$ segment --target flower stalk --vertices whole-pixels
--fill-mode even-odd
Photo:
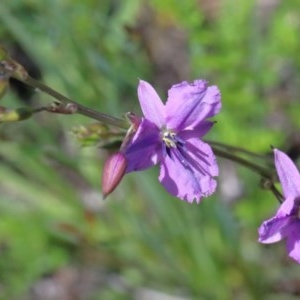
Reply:
[[[273,176],[273,172],[268,169],[243,158],[232,153],[228,151],[221,150],[216,147],[211,145],[212,148],[216,156],[224,158],[232,161],[253,171],[257,173],[261,176],[267,178],[272,178]]]
[[[66,106],[71,104],[76,106],[76,113],[80,114],[104,123],[124,129],[128,129],[129,125],[125,120],[114,117],[94,110],[88,107],[82,105],[73,100],[72,100],[53,89],[31,77],[23,66],[9,57],[4,49],[0,48],[0,76],[5,79],[11,77],[12,77],[26,84],[47,94],[56,99],[60,103]]]
[[[72,100],[56,91],[44,84],[36,80],[29,76],[28,76],[22,80],[25,83],[34,88],[36,88],[58,100],[61,103],[65,105],[74,104],[77,108],[76,113],[80,114],[104,123],[124,129],[128,129],[129,125],[126,121],[94,110],[88,107],[82,105],[73,100]]]

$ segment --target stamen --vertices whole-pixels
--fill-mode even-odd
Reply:
[[[162,139],[166,145],[166,146],[170,148],[173,147],[171,148],[176,148],[176,134],[172,132],[166,131],[163,134]]]
[[[163,147],[163,156],[168,155],[173,161],[175,155],[186,168],[188,165],[186,160],[184,156],[186,150],[185,147],[185,141],[180,138],[176,135],[176,133],[166,130],[167,131],[164,131],[162,135]]]

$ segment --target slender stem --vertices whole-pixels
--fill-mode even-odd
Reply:
[[[269,189],[275,196],[279,202],[280,203],[282,203],[283,198],[280,192],[278,191],[273,182],[272,174],[269,170],[258,165],[254,163],[248,161],[243,158],[236,156],[235,155],[216,148],[212,144],[211,146],[215,154],[220,157],[231,160],[234,162],[239,164],[251,170],[260,174],[263,178],[267,178],[271,183]]]
[[[273,193],[277,199],[280,204],[283,202],[283,196],[277,189],[273,183],[270,188],[270,189]]]
[[[249,161],[245,159],[219,149],[213,146],[212,147],[212,148],[215,154],[220,157],[231,160],[257,173],[258,173],[262,176],[268,178],[272,178],[272,173],[267,169]]]
[[[260,159],[266,159],[266,155],[256,153],[239,147],[233,146],[219,142],[208,140],[205,139],[206,142],[213,146],[220,147],[221,147],[224,149],[231,151],[232,153],[235,152],[236,152],[247,155],[247,156],[254,157]]]
[[[103,113],[98,112],[92,109],[82,105],[64,96],[51,88],[36,80],[29,76],[21,81],[33,87],[38,89],[47,94],[53,97],[63,104],[73,103],[77,106],[77,110],[76,112],[80,114],[110,125],[126,129],[129,127],[128,123],[124,120],[117,118],[111,116]]]

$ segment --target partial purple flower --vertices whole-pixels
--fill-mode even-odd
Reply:
[[[219,89],[215,86],[208,86],[205,80],[196,80],[192,83],[185,82],[172,86],[168,93],[168,98],[166,104],[162,102],[159,96],[150,84],[144,81],[140,81],[138,91],[139,100],[144,117],[143,117],[137,131],[124,151],[127,161],[127,173],[146,169],[156,164],[160,164],[159,180],[169,193],[183,200],[199,203],[202,197],[211,195],[216,190],[216,182],[213,177],[218,176],[218,168],[215,157],[210,146],[200,140],[210,129],[214,123],[205,119],[215,116],[221,110],[221,97]]]
[[[300,175],[296,167],[290,158],[284,153],[274,148],[275,164],[280,182],[281,184],[285,201],[282,203],[274,217],[264,222],[259,229],[259,242],[264,243],[274,243],[283,239],[286,239],[287,251],[290,257],[300,263]]]

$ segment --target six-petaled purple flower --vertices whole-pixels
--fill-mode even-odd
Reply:
[[[276,149],[274,150],[275,160],[275,165],[282,188],[285,201],[282,203],[274,217],[264,222],[259,229],[259,242],[264,243],[273,243],[286,238],[287,250],[290,257],[300,263],[300,175],[296,167],[290,158],[284,153]]]
[[[166,104],[162,102],[159,96],[150,84],[144,81],[140,81],[138,89],[138,97],[144,117],[141,120],[137,131],[124,151],[127,161],[127,173],[146,169],[156,164],[160,164],[159,180],[169,193],[183,200],[200,202],[201,198],[212,194],[216,188],[216,182],[213,177],[218,176],[218,168],[215,157],[210,146],[199,139],[209,131],[214,122],[206,120],[216,114],[221,110],[220,90],[215,86],[209,86],[205,80],[196,80],[192,83],[185,82],[172,86],[168,93],[168,98]]]

